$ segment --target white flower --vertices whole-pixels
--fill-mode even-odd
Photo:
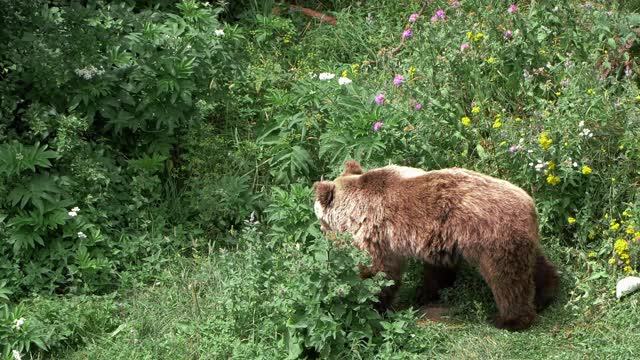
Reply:
[[[77,235],[80,239],[84,239],[88,237],[82,232],[78,232]]]
[[[16,360],[20,360],[22,359],[21,356],[20,352],[16,350],[12,350],[13,359]]]
[[[580,137],[581,136],[589,138],[593,137],[593,136],[592,132],[588,129],[582,129],[584,130],[580,133]]]
[[[77,207],[72,208],[71,211],[75,212],[79,212],[80,210],[80,208],[76,206]]]
[[[25,320],[22,316],[21,318],[15,320],[14,328],[17,330],[18,330],[22,327],[25,322]]]
[[[214,33],[215,35],[221,37],[219,36],[224,36],[225,34],[223,29],[217,29],[219,30],[215,30]]]
[[[77,216],[77,212],[75,211],[69,211],[68,214],[71,218],[72,216],[72,218]]]
[[[581,128],[584,127],[584,121],[580,121],[579,123],[579,127]]]
[[[346,85],[352,83],[352,80],[346,77],[341,77],[338,79],[338,83],[341,85]]]
[[[335,76],[335,74],[324,72],[326,73],[320,73],[318,77],[319,77],[320,80],[329,80],[334,78]]]

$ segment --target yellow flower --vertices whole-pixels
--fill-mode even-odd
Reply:
[[[582,168],[582,174],[584,175],[588,175],[592,173],[592,169],[588,166],[587,165],[583,165]]]
[[[610,258],[609,260],[609,264],[613,265],[615,264],[615,260],[614,258]]]
[[[356,75],[358,74],[359,70],[360,64],[353,64],[350,66],[353,74]]]
[[[560,178],[551,174],[547,177],[546,181],[553,186],[555,186],[560,183]]]
[[[549,161],[548,164],[547,168],[548,170],[552,170],[555,169],[556,165],[554,161]]]
[[[596,257],[597,254],[594,252],[592,251],[588,253],[588,257],[591,258]]]
[[[552,145],[553,141],[552,139],[548,138],[548,136],[547,132],[543,132],[540,136],[539,142],[543,150],[547,150]]]
[[[572,217],[569,217],[568,219],[568,223],[570,224],[574,224],[576,221],[576,219]]]
[[[466,33],[467,38],[469,39],[473,38],[473,32],[469,31]]]
[[[559,91],[555,93],[556,96],[560,96],[561,95],[561,91],[560,93]]]
[[[473,41],[476,42],[486,37],[485,36],[483,33],[478,33],[473,36]]]
[[[632,268],[630,268],[632,267],[628,265],[624,267],[623,270],[626,274],[629,274],[633,272]]]
[[[615,231],[619,229],[620,227],[620,225],[616,220],[612,220],[610,223],[610,225],[609,229]]]
[[[633,225],[631,224],[629,225],[628,225],[625,231],[628,234],[633,234],[635,233],[635,229]]]
[[[479,113],[480,111],[480,107],[478,106],[474,106],[471,111],[473,113]]]
[[[632,217],[633,215],[626,210],[624,211],[623,211],[622,215],[626,217]]]
[[[341,77],[345,78],[348,77],[348,71],[346,70],[344,70],[341,75]]]
[[[587,90],[587,94],[589,95],[593,95],[595,94],[595,90],[590,88],[590,89]]]
[[[471,120],[469,117],[465,116],[461,118],[461,123],[465,126],[470,126]]]
[[[493,123],[493,128],[496,129],[500,128],[502,124],[500,120],[500,117],[497,117],[495,120],[494,125]]]
[[[547,54],[547,51],[543,49],[542,49],[537,52],[541,55],[543,55],[543,56]]]
[[[496,62],[496,59],[492,57],[490,57],[487,59],[487,63],[490,64],[492,64]]]
[[[625,253],[628,249],[628,245],[626,240],[622,239],[618,239],[614,244],[614,251],[620,255],[622,259],[622,255],[626,255]]]
[[[522,119],[520,117],[516,117],[515,120],[516,122],[520,122]],[[521,136],[523,136],[522,134]]]
[[[408,71],[410,79],[414,77],[416,72],[416,68],[413,66],[411,66]]]

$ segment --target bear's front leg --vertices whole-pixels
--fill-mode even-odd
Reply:
[[[439,290],[453,286],[456,278],[456,268],[436,266],[425,262],[424,266],[422,283],[418,288],[416,294],[416,301],[418,305],[425,305],[439,300]]]
[[[384,314],[391,306],[398,290],[401,284],[402,278],[405,268],[406,261],[402,257],[392,256],[387,256],[385,257],[373,257],[373,265],[368,267],[361,267],[360,272],[360,276],[363,278],[371,278],[380,272],[384,272],[387,278],[394,281],[395,284],[382,288],[378,296],[378,302],[374,305],[377,311]]]

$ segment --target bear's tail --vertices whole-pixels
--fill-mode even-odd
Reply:
[[[535,304],[538,311],[542,310],[550,304],[556,296],[559,285],[559,276],[554,265],[539,251],[536,258],[535,277],[534,279],[535,283]]]

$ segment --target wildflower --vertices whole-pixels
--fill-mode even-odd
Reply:
[[[615,231],[619,229],[620,227],[620,223],[618,223],[615,219],[610,222],[610,224],[609,229]]]
[[[580,136],[587,138],[591,138],[593,137],[593,133],[588,129],[583,129],[582,132],[579,133]]]
[[[491,126],[495,129],[496,129],[500,128],[502,124],[501,121],[500,117],[497,117],[494,122],[493,126]]]
[[[353,82],[352,81],[352,80],[347,77],[343,77],[345,76],[338,78],[338,83],[341,85],[347,85]]]
[[[358,73],[358,69],[359,71],[360,64],[353,64],[351,65],[350,65],[352,73],[355,75],[359,74]]]
[[[413,34],[411,30],[409,29],[405,29],[407,30],[404,30],[402,34],[402,38],[406,39],[412,36]]]
[[[460,51],[463,52],[465,50],[470,48],[470,45],[467,43],[462,43],[460,47]]]
[[[344,78],[348,77],[348,70],[344,70],[341,74],[341,77],[346,77]]]
[[[615,263],[615,258],[610,258],[609,260],[609,264],[614,265]]]
[[[539,142],[543,150],[547,150],[552,145],[553,141],[552,139],[548,138],[547,132],[543,132],[540,136]]]
[[[628,225],[625,231],[626,233],[632,235],[630,234],[634,234],[635,230],[634,225],[630,224],[631,225]]]
[[[331,73],[323,72],[325,73],[320,73],[318,76],[319,80],[323,80],[322,81],[326,80],[330,80],[334,78],[335,76],[335,74]]]
[[[588,175],[592,173],[592,169],[588,166],[587,165],[583,165],[581,170],[583,175]]]
[[[13,327],[17,330],[21,330],[19,329],[24,325],[25,321],[26,320],[22,317],[18,319],[17,319],[14,321],[15,323]]]
[[[595,90],[590,88],[590,89],[587,90],[587,94],[589,95],[593,95],[595,94]]]
[[[483,39],[484,37],[485,39],[485,35],[482,33],[478,33],[473,36],[473,41],[476,42],[477,42]]]
[[[430,21],[432,22],[436,22],[438,20],[437,15],[436,17],[435,15],[431,17]]]
[[[512,146],[511,146],[508,151],[511,153],[514,153],[520,150],[520,146],[516,145]]]
[[[414,107],[414,109],[418,111],[422,109],[422,105],[421,103],[417,103]]]
[[[512,32],[511,30],[506,30],[503,35],[504,38],[507,39],[511,38],[513,33]]]
[[[594,252],[592,251],[590,252],[586,255],[590,258],[596,257],[597,254]]]
[[[80,239],[85,239],[88,237],[82,232],[78,232],[77,235]]]
[[[516,5],[515,4],[511,4],[513,5],[510,5],[508,9],[507,8],[508,13],[513,13],[517,11],[518,9]]]
[[[469,31],[466,34],[466,35],[468,39],[472,39],[474,35],[473,36],[473,32]],[[639,96],[640,98],[640,95]]]
[[[105,71],[101,68],[99,69],[92,65],[90,65],[80,69],[75,69],[74,72],[80,77],[81,77],[86,80],[90,80],[92,78],[96,76],[102,75]]]
[[[417,69],[413,66],[412,66],[408,69],[409,77],[412,78],[416,75],[415,74]]]
[[[453,1],[451,4],[452,7],[455,8],[460,7],[460,2],[458,1]]]
[[[420,15],[416,13],[412,13],[414,14],[411,14],[409,18],[409,22],[413,23],[418,20],[418,19]]]
[[[441,9],[440,9],[436,11],[436,14],[437,18],[441,19],[445,19],[446,18],[445,13],[445,11]]]
[[[570,224],[574,224],[576,221],[577,220],[573,217],[569,217],[568,219],[568,223]]]
[[[622,255],[628,250],[628,244],[626,240],[622,239],[618,239],[614,244],[614,250],[617,254]]]
[[[626,265],[623,269],[623,271],[627,274],[629,274],[633,272],[633,271],[631,267],[632,266]]]
[[[23,359],[21,357],[21,353],[17,350],[12,350],[12,355],[14,360],[19,360]]]
[[[626,217],[632,217],[633,215],[626,210],[624,211],[623,211],[622,215]]]
[[[214,31],[214,33],[215,35],[220,37],[225,35],[224,30],[222,29],[218,29]]]
[[[492,64],[496,62],[496,59],[492,57],[490,57],[487,59],[487,63],[490,64]]]
[[[404,77],[402,75],[396,74],[393,80],[393,84],[396,86],[400,86],[403,82],[404,81]]]
[[[553,186],[555,186],[560,183],[560,178],[551,174],[547,177],[546,181]]]
[[[469,117],[465,116],[461,118],[461,123],[465,126],[470,126],[471,120]]]
[[[480,111],[480,107],[478,106],[473,106],[471,112],[474,113],[479,113]]]
[[[554,161],[550,161],[546,164],[548,164],[548,170],[551,170],[555,169],[556,165]]]
[[[379,122],[375,122],[372,128],[374,132],[378,132],[384,124],[383,122],[377,121]]]
[[[375,96],[375,102],[379,105],[383,105],[385,100],[385,97],[383,93],[380,93]]]
[[[72,218],[77,216],[77,212],[72,210],[73,211],[69,211],[68,214],[68,216],[72,217]]]

